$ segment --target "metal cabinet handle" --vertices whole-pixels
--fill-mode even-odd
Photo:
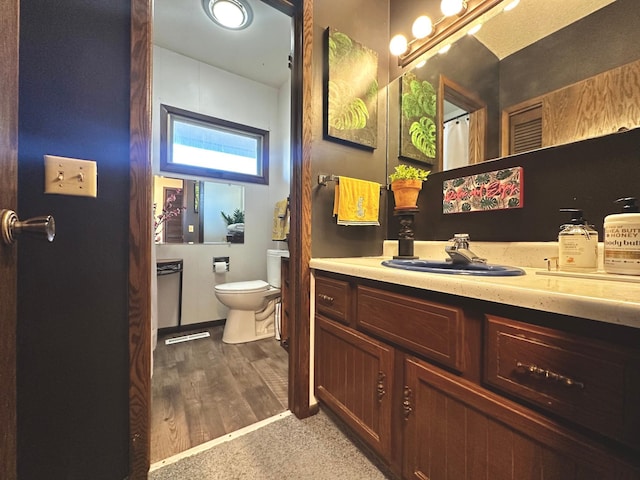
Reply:
[[[334,301],[334,298],[330,296],[323,294],[318,294],[318,296],[324,303],[329,305],[333,305]]]
[[[4,209],[0,211],[0,226],[2,238],[5,244],[9,245],[14,243],[18,235],[27,234],[46,238],[50,243],[55,239],[55,221],[52,215],[48,215],[31,218],[24,221],[19,221],[15,211]]]
[[[377,383],[377,394],[378,402],[381,403],[383,398],[386,393],[385,384],[386,376],[384,372],[380,371],[378,372]]]
[[[404,421],[408,421],[410,415],[413,409],[411,403],[411,399],[412,391],[409,386],[405,385],[403,391],[403,401],[402,403],[403,407]]]
[[[567,387],[573,387],[581,389],[585,388],[584,383],[550,370],[539,367],[534,364],[525,364],[519,361],[516,361],[516,367],[522,370],[527,374],[548,381],[556,382]]]

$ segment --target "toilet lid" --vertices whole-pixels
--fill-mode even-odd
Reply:
[[[220,284],[215,286],[215,290],[222,292],[235,293],[244,293],[265,291],[269,289],[269,284],[262,280],[256,280],[252,281],[235,282]]]

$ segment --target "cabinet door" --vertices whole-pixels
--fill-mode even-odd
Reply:
[[[640,479],[640,470],[637,464],[631,465],[584,438],[527,409],[410,356],[405,362],[403,450],[403,478],[438,480],[541,480]]]
[[[392,348],[338,323],[327,319],[320,315],[316,315],[315,344],[315,384],[316,396],[353,429],[375,450],[387,459],[390,454],[392,378],[394,352]]]

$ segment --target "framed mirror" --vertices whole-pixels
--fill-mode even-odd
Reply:
[[[153,188],[155,241],[157,244],[166,243],[204,244],[223,243],[244,243],[245,227],[244,219],[245,205],[244,186],[204,181],[167,177],[155,175]]]
[[[640,18],[634,0],[570,0],[559,2],[552,0],[521,0],[513,10],[503,12],[503,7],[511,2],[505,0],[489,12],[470,22],[459,32],[416,59],[396,82],[409,75],[421,82],[428,81],[437,92],[436,145],[433,170],[440,171],[518,153],[582,140],[640,126],[640,50],[627,47],[640,41]],[[452,161],[444,161],[446,130],[444,123],[448,110],[457,112],[449,115],[470,121],[468,137],[463,137],[463,150],[470,152],[463,158],[459,155]],[[390,119],[400,117],[392,111],[401,109],[402,98],[389,96]],[[406,7],[395,6],[406,15],[408,24],[419,11],[409,13],[406,0],[399,0]],[[397,123],[389,128],[390,145],[402,144],[393,138],[400,130]],[[478,24],[482,28],[472,35],[467,33]],[[390,164],[395,163],[394,150],[390,149]],[[406,159],[398,149],[398,159]]]

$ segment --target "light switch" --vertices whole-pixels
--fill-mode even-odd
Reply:
[[[97,165],[95,161],[85,160],[49,155],[44,155],[45,171],[45,194],[54,194],[97,197]]]

